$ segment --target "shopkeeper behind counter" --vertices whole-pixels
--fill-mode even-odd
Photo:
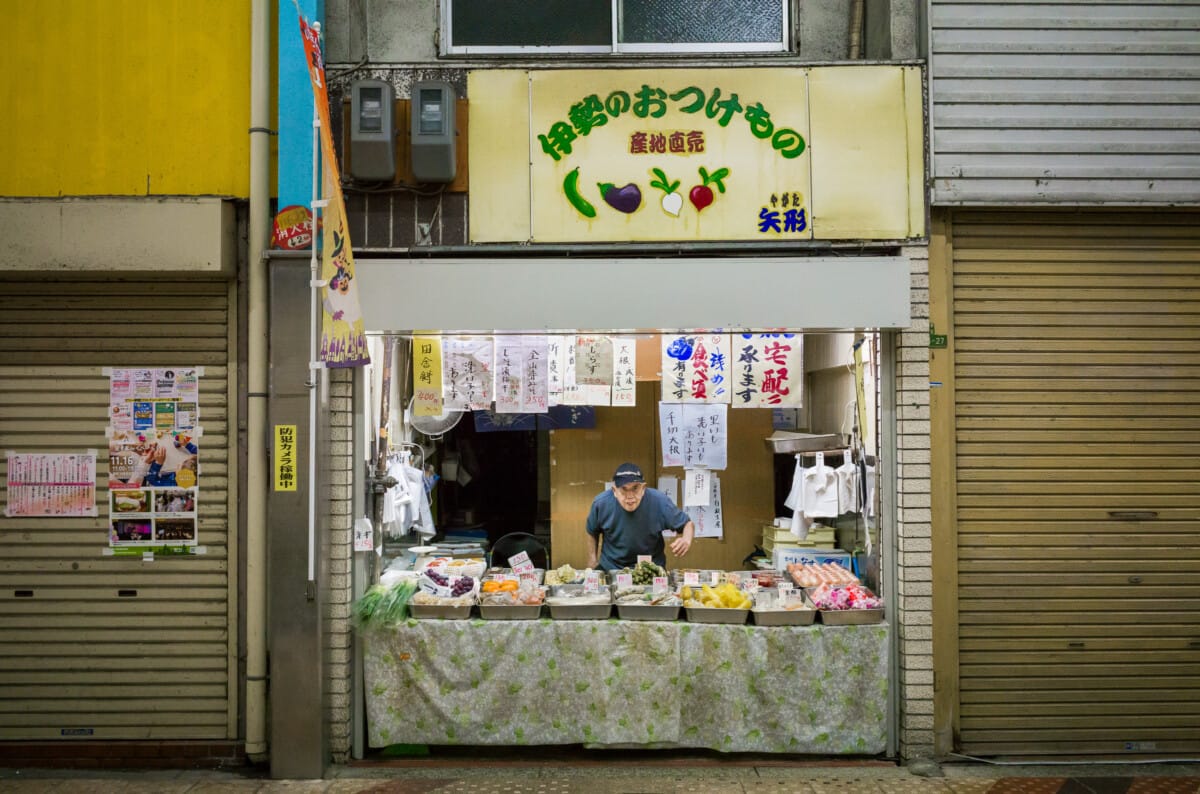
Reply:
[[[678,508],[661,491],[647,488],[641,469],[632,463],[623,463],[613,475],[613,487],[594,498],[587,520],[588,546],[588,567],[612,570],[635,566],[638,556],[649,555],[656,564],[665,567],[663,531],[673,530],[681,533],[671,543],[672,554],[681,557],[686,554],[693,541],[694,527],[687,514]],[[602,535],[603,545],[599,546]]]

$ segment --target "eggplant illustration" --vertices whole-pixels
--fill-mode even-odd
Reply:
[[[637,210],[641,205],[642,195],[639,187],[635,183],[630,183],[618,189],[613,183],[596,183],[604,201],[610,206],[623,213],[630,214]]]

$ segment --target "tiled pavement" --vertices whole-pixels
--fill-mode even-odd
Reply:
[[[694,764],[685,766],[614,763],[575,764],[457,764],[452,766],[406,761],[332,767],[323,780],[268,780],[259,770],[122,770],[0,769],[0,792],[72,794],[79,792],[102,794],[215,794],[219,792],[330,794],[650,794],[880,794],[1178,794],[1200,794],[1200,764],[1040,766],[991,766],[976,764],[946,764],[941,777],[917,777],[903,767],[874,762],[828,765],[815,762],[754,765]]]

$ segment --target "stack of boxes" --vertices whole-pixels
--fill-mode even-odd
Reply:
[[[771,557],[773,566],[778,571],[786,570],[788,563],[815,563],[836,562],[849,568],[851,555],[837,548],[836,529],[815,523],[809,530],[806,538],[802,540],[795,537],[790,530],[790,523],[784,520],[785,526],[781,527],[772,524],[764,525],[762,548]]]

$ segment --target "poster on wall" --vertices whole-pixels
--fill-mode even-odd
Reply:
[[[199,450],[201,431],[199,423],[199,367],[175,368],[113,368],[110,372],[110,425],[108,431],[109,470],[108,474],[109,544],[111,548],[145,546],[195,547],[198,542],[198,504],[200,481]]]
[[[727,468],[727,406],[723,404],[682,404],[661,402],[659,406],[661,441],[664,467],[681,466],[688,469],[701,468],[719,470]]]
[[[727,334],[690,333],[686,334],[663,334],[662,341],[661,370],[662,374],[661,391],[664,400],[680,403],[730,403],[732,394],[729,367],[729,352],[731,348],[731,336]]]
[[[443,337],[442,365],[444,410],[450,411],[490,409],[493,399],[493,367],[494,345],[492,337]]]
[[[687,506],[683,508],[694,523],[694,538],[723,538],[723,521],[720,486],[720,478],[713,473],[708,479],[709,492],[707,496],[707,504],[691,506]]]
[[[803,335],[791,333],[762,333],[758,334],[738,334],[733,337],[732,365],[733,369],[732,404],[735,408],[779,407],[784,406],[797,407],[802,406],[804,372],[803,367]]]
[[[9,517],[89,517],[98,515],[96,503],[96,451],[60,454],[19,453],[7,451],[7,499],[4,514]]]

